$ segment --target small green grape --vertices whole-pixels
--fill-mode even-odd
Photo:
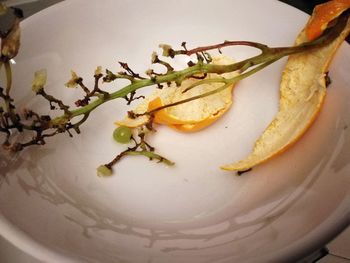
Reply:
[[[116,128],[113,133],[113,137],[115,141],[119,143],[126,144],[130,142],[132,135],[132,130],[130,128],[123,126],[119,126],[121,127]]]
[[[112,170],[108,167],[105,165],[100,165],[97,169],[97,175],[101,177],[105,177],[113,175],[112,174]]]

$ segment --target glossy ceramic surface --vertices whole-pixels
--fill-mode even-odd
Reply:
[[[216,125],[193,135],[181,134],[161,126],[151,142],[159,152],[176,162],[176,166],[171,168],[137,157],[125,159],[117,167],[115,175],[109,178],[96,177],[96,167],[111,160],[124,147],[112,142],[113,121],[121,118],[129,108],[121,100],[108,103],[95,111],[82,130],[82,134],[73,138],[64,135],[55,137],[44,147],[31,149],[13,157],[0,151],[0,234],[20,248],[40,259],[52,262],[261,262],[294,261],[326,243],[350,222],[350,136],[348,127],[350,123],[350,76],[350,47],[344,43],[330,68],[332,82],[322,113],[309,131],[297,144],[284,154],[240,177],[219,169],[220,165],[238,160],[247,155],[256,139],[277,112],[279,79],[285,60],[280,61],[238,85],[235,90],[233,108]],[[278,1],[235,1],[223,0],[212,2],[176,0],[167,1],[153,0],[148,1],[76,0],[63,2],[45,10],[23,22],[22,48],[14,66],[16,97],[19,103],[39,111],[48,112],[48,105],[41,99],[34,99],[30,87],[33,71],[45,67],[49,74],[47,91],[72,102],[82,94],[77,90],[67,90],[63,85],[70,77],[70,70],[74,69],[91,87],[95,68],[100,65],[113,71],[120,71],[117,61],[126,61],[135,71],[144,72],[150,65],[150,55],[160,43],[169,43],[175,47],[186,41],[189,47],[218,43],[224,40],[253,40],[275,46],[291,45],[295,37],[307,20],[307,15]],[[225,49],[225,53],[238,60],[256,53],[246,48]],[[109,90],[116,90],[122,83],[105,86]],[[181,67],[186,61],[176,60],[177,66]]]

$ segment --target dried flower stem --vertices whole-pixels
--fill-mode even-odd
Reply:
[[[329,30],[326,30],[322,36],[314,41],[291,47],[285,47],[271,48],[265,45],[253,42],[243,41],[226,41],[222,44],[198,48],[197,50],[205,51],[206,48],[211,49],[219,47],[223,47],[241,44],[247,45],[258,48],[263,52],[258,55],[239,62],[228,65],[216,65],[199,62],[195,65],[179,71],[172,71],[163,75],[156,76],[150,79],[135,79],[130,84],[119,90],[111,94],[107,97],[99,98],[85,106],[77,109],[70,112],[70,116],[62,116],[52,120],[52,124],[60,122],[63,117],[73,118],[80,115],[90,112],[105,102],[119,98],[123,98],[129,94],[141,88],[154,85],[179,81],[199,74],[212,73],[222,74],[225,73],[240,70],[246,71],[248,68],[263,64],[267,65],[272,63],[283,57],[302,52],[305,52],[324,45],[330,42],[337,37],[345,26],[348,17],[343,17],[334,27]],[[236,77],[237,81],[256,73],[259,70],[255,70],[248,74],[242,74]],[[184,51],[191,55],[196,49]],[[183,54],[183,52],[179,52],[173,51],[177,54]]]
[[[155,85],[160,88],[173,82],[180,86],[184,79],[193,78],[201,79],[183,92],[185,92],[201,84],[214,82],[224,84],[212,91],[167,105],[158,108],[147,113],[151,115],[156,111],[208,96],[221,91],[231,85],[259,71],[283,57],[320,47],[333,41],[342,31],[349,17],[349,12],[345,12],[332,27],[326,30],[322,36],[315,40],[297,46],[272,48],[260,43],[247,41],[226,41],[218,44],[188,49],[184,41],[181,50],[175,50],[167,45],[162,45],[163,56],[170,57],[181,55],[191,56],[196,54],[197,62],[190,61],[187,68],[177,71],[167,62],[161,60],[157,54],[153,54],[151,63],[161,65],[166,68],[167,72],[163,74],[148,70],[147,77],[143,77],[131,69],[127,63],[118,62],[124,71],[115,74],[108,70],[102,75],[100,66],[94,73],[94,86],[90,89],[84,85],[83,80],[74,73],[69,85],[78,86],[84,91],[84,97],[76,102],[76,108],[72,109],[61,100],[45,92],[42,78],[37,87],[32,87],[35,92],[49,102],[51,109],[56,105],[64,113],[60,116],[52,119],[46,115],[40,115],[28,110],[24,120],[16,111],[16,107],[11,96],[12,74],[10,60],[18,53],[20,32],[19,19],[17,19],[12,31],[2,38],[1,54],[0,61],[0,70],[4,65],[6,80],[6,89],[0,88],[0,98],[3,102],[3,108],[0,104],[0,132],[5,134],[4,147],[13,151],[19,151],[29,146],[45,144],[45,139],[65,132],[72,136],[71,130],[80,133],[80,127],[88,118],[91,112],[106,102],[120,98],[126,99],[128,104],[142,96],[136,96],[136,91],[142,88]],[[217,48],[220,52],[223,47],[242,45],[259,49],[262,53],[239,62],[228,65],[211,65],[211,56],[206,52]],[[109,169],[113,164],[126,155],[142,155],[169,164],[173,164],[168,160],[154,152],[153,148],[145,142],[144,137],[140,137],[141,141],[135,142],[135,146],[127,149],[105,166]],[[131,82],[117,91],[110,93],[100,89],[100,81],[111,82],[120,79],[125,79]],[[34,137],[26,142],[11,142],[11,136],[14,131],[22,132],[27,131],[34,133]],[[210,73],[222,74],[237,71],[239,75],[230,79],[219,78],[211,79],[205,79],[206,75]],[[152,122],[147,125],[152,130]]]

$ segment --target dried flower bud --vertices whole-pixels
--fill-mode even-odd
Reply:
[[[153,52],[151,56],[151,63],[157,63],[159,61],[158,54],[155,52]]]
[[[114,73],[107,69],[106,70],[106,74],[104,78],[103,79],[104,82],[110,82],[116,79],[117,77]]]
[[[36,93],[40,92],[44,87],[46,85],[47,77],[47,71],[44,69],[43,69],[36,71],[34,74],[34,78],[32,82],[32,90]]]
[[[102,74],[102,67],[100,66],[98,66],[95,71],[95,76],[97,76],[101,74]]]
[[[145,71],[145,73],[146,75],[151,77],[152,78],[153,77],[154,79],[154,70],[153,69],[149,69]]]
[[[160,44],[159,47],[163,49],[163,51],[162,55],[166,57],[174,57],[174,51],[170,45],[164,44]]]
[[[112,170],[108,167],[105,165],[100,165],[97,169],[97,175],[101,177],[105,177],[113,175],[112,174]]]
[[[20,25],[19,27],[20,22],[19,18],[16,18],[13,26],[7,36],[2,39],[1,44],[1,57],[4,59],[9,60],[15,57],[18,53],[20,45]]]
[[[65,85],[66,87],[71,88],[76,88],[78,84],[78,80],[81,78],[72,70],[71,73],[71,78]]]

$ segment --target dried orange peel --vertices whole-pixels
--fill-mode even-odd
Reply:
[[[222,116],[229,109],[232,104],[232,91],[234,84],[221,91],[211,95],[174,106],[162,109],[155,112],[153,122],[158,124],[162,124],[183,132],[193,132],[201,130],[212,124]],[[132,111],[137,114],[142,114],[166,105],[170,104],[215,90],[222,86],[221,82],[206,83],[195,86],[193,85],[202,80],[191,78],[183,81],[178,88],[175,84],[156,91]],[[149,120],[149,115],[144,115],[136,118],[127,117],[122,120],[116,122],[117,125],[135,128],[146,124]],[[221,65],[232,64],[233,60],[224,56],[213,57],[213,64]],[[232,78],[238,74],[234,72],[220,75],[212,73],[208,74],[206,79]]]
[[[333,0],[320,5],[316,6],[314,10],[314,14],[309,21],[305,31],[307,36],[308,40],[313,40],[320,36],[325,29],[326,29],[329,22],[336,18],[350,7],[350,0]]]
[[[291,55],[288,60],[282,75],[280,86],[280,93],[279,110],[276,116],[256,142],[251,154],[247,158],[235,163],[222,166],[222,169],[229,170],[244,171],[264,162],[286,150],[302,136],[315,120],[321,110],[326,94],[326,73],[330,63],[338,48],[350,32],[350,20],[348,20],[345,28],[339,36],[332,42],[322,47],[307,52]],[[309,22],[306,27],[298,36],[295,44],[297,45],[309,40],[307,34],[309,27],[313,25]],[[315,11],[309,21],[317,21],[322,13]],[[342,1],[332,1],[332,3],[338,2]]]

